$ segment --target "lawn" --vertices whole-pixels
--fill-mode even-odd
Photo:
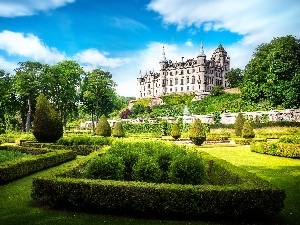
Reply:
[[[0,186],[0,223],[5,225],[14,224],[54,224],[58,225],[62,224],[66,225],[71,224],[73,225],[82,224],[170,224],[174,225],[181,224],[196,224],[201,225],[208,224],[212,225],[223,224],[300,224],[300,195],[299,191],[300,183],[300,160],[275,157],[250,152],[249,147],[242,146],[232,147],[235,145],[218,144],[220,145],[208,145],[198,148],[213,155],[213,156],[224,159],[235,165],[254,173],[286,191],[287,196],[286,201],[286,207],[280,215],[263,220],[239,221],[241,220],[203,221],[186,221],[156,220],[152,219],[146,220],[127,217],[122,217],[106,215],[100,215],[81,213],[77,212],[52,210],[45,208],[40,208],[34,205],[30,196],[32,180],[34,176],[41,175],[46,172],[51,172],[54,168],[20,179],[5,185]]]

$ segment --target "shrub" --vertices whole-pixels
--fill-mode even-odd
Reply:
[[[107,137],[111,136],[111,128],[109,124],[105,115],[103,114],[100,118],[97,124],[96,129],[96,134],[102,136]]]
[[[194,184],[192,185],[202,184],[206,177],[205,167],[201,157],[200,157],[195,153],[191,152],[183,155],[178,155],[172,162],[170,166],[169,174],[169,178],[172,183],[187,184]]]
[[[205,130],[202,124],[200,119],[197,118],[193,123],[191,126],[189,133],[189,137],[194,144],[197,145],[201,145],[206,139],[206,135]]]
[[[169,168],[173,158],[172,154],[173,153],[169,150],[167,149],[164,151],[160,151],[160,152],[156,154],[156,159],[158,163],[160,169],[162,173],[161,178],[161,182],[166,183],[168,182],[168,174]],[[173,152],[174,155],[176,153],[174,152]]]
[[[124,165],[122,160],[120,157],[114,156],[110,154],[104,154],[97,157],[90,161],[86,167],[84,172],[87,178],[97,179],[110,180],[123,180],[124,176],[123,172],[124,168]]]
[[[154,158],[146,155],[141,155],[135,165],[133,167],[133,176],[134,180],[139,181],[150,182],[155,183],[159,183],[162,173],[157,162]]]
[[[125,133],[124,133],[122,124],[121,122],[117,122],[114,127],[112,132],[112,136],[117,137],[125,137]]]
[[[238,113],[238,114],[235,121],[234,126],[236,136],[242,136],[243,124],[244,126],[245,119],[241,113]]]
[[[181,133],[179,127],[180,126],[176,123],[174,123],[172,127],[171,134],[171,135],[176,141],[179,137],[180,139]]]
[[[245,121],[243,126],[242,135],[243,138],[254,138],[255,136],[255,132],[254,134],[253,128],[250,123],[249,121]]]
[[[283,135],[285,136],[281,136],[279,139],[279,142],[284,143],[299,144],[300,144],[300,136],[298,135]]]
[[[58,114],[43,94],[40,94],[38,98],[37,97],[36,109],[35,113],[34,118],[33,134],[38,142],[49,142],[53,143],[63,136],[63,124]]]

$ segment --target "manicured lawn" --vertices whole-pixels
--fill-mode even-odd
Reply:
[[[214,156],[225,160],[229,162],[250,172],[254,173],[258,176],[268,181],[278,187],[286,191],[286,195],[285,207],[280,216],[287,220],[289,224],[300,224],[300,159],[291,159],[279,157],[260,154],[251,152],[249,146],[227,147],[224,145],[207,145],[199,148],[204,151],[209,153]]]
[[[63,225],[96,224],[165,224],[196,224],[200,225],[209,224],[211,225],[224,224],[300,224],[300,160],[275,157],[250,152],[249,147],[240,146],[238,147],[229,146],[223,145],[208,145],[198,148],[209,153],[216,157],[224,159],[236,165],[254,173],[286,191],[287,196],[286,201],[286,206],[283,212],[278,216],[261,220],[252,219],[251,221],[235,221],[231,220],[221,221],[204,221],[200,222],[194,221],[186,221],[156,220],[152,219],[146,220],[133,218],[104,215],[100,215],[90,214],[68,211],[51,210],[34,206],[30,196],[32,180],[33,176],[41,175],[46,172],[51,172],[54,168],[20,179],[5,185],[0,186],[0,224],[48,224]]]

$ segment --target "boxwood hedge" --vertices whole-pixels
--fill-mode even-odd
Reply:
[[[210,184],[199,185],[159,184],[142,182],[86,179],[79,176],[82,165],[87,163],[91,158],[96,157],[99,153],[95,152],[88,156],[74,161],[72,166],[61,169],[54,174],[34,178],[33,183],[31,196],[37,203],[48,205],[55,207],[67,207],[96,212],[105,212],[121,214],[158,216],[162,217],[175,216],[186,217],[221,216],[242,215],[251,213],[268,214],[277,213],[283,209],[285,196],[284,191],[275,187],[268,182],[259,178],[252,174],[232,165],[225,161],[213,157],[207,154],[201,154],[207,163],[207,168],[210,178]]]

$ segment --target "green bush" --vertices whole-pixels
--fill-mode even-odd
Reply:
[[[186,184],[191,184],[195,185],[202,184],[204,181],[206,177],[206,173],[204,163],[201,157],[199,157],[196,153],[190,152],[192,153],[187,153],[183,155],[178,155],[172,162],[170,166],[169,174],[169,178],[171,183]]]
[[[165,149],[165,151],[161,151],[156,154],[155,157],[158,163],[160,169],[162,173],[160,182],[164,183],[168,183],[169,182],[168,173],[170,165],[173,159],[173,155],[175,155],[171,150]]]
[[[255,143],[251,143],[250,148],[252,152],[256,152],[258,153],[284,157],[291,158],[300,158],[300,144],[294,144],[275,142],[253,142]]]
[[[43,94],[40,94],[37,99],[36,107],[33,124],[34,124],[33,129],[33,134],[38,142],[48,142],[53,143],[63,136],[63,124],[58,114]]]
[[[112,132],[112,136],[115,137],[125,137],[125,133],[124,133],[122,124],[121,122],[117,122],[114,127]]]
[[[254,138],[255,136],[255,132],[254,134],[253,128],[250,123],[249,121],[245,121],[243,126],[242,133],[242,137],[245,138]]]
[[[268,140],[265,138],[252,138],[254,139],[250,138],[252,139],[248,138],[235,138],[233,139],[236,144],[243,145],[249,145],[254,142],[265,142]]]
[[[215,134],[209,133],[211,134],[207,134],[206,137],[206,141],[224,141],[228,140],[230,135]]]
[[[201,120],[197,118],[193,123],[191,126],[189,133],[189,137],[192,142],[196,145],[200,145],[206,140],[206,136],[205,129],[201,122]]]
[[[141,181],[146,182],[159,183],[161,178],[162,173],[156,160],[152,157],[145,155],[143,155],[139,157],[138,161],[134,164],[133,169],[133,177],[135,181]]]
[[[180,139],[181,133],[179,127],[180,126],[176,123],[174,123],[172,127],[171,134],[171,135],[176,141],[179,137]]]
[[[97,179],[108,180],[123,180],[124,176],[123,172],[124,168],[124,165],[122,160],[120,157],[114,156],[110,154],[104,154],[95,158],[89,162],[85,168],[84,172],[87,178]]]
[[[234,126],[236,136],[242,136],[242,132],[245,120],[242,114],[240,113],[238,113],[238,114],[235,121]]]
[[[108,137],[111,136],[111,128],[109,124],[105,115],[103,114],[100,118],[97,124],[96,129],[96,134],[100,136]]]
[[[300,136],[298,135],[283,135],[285,136],[281,136],[279,139],[279,142],[284,143],[296,144],[300,144]]]

